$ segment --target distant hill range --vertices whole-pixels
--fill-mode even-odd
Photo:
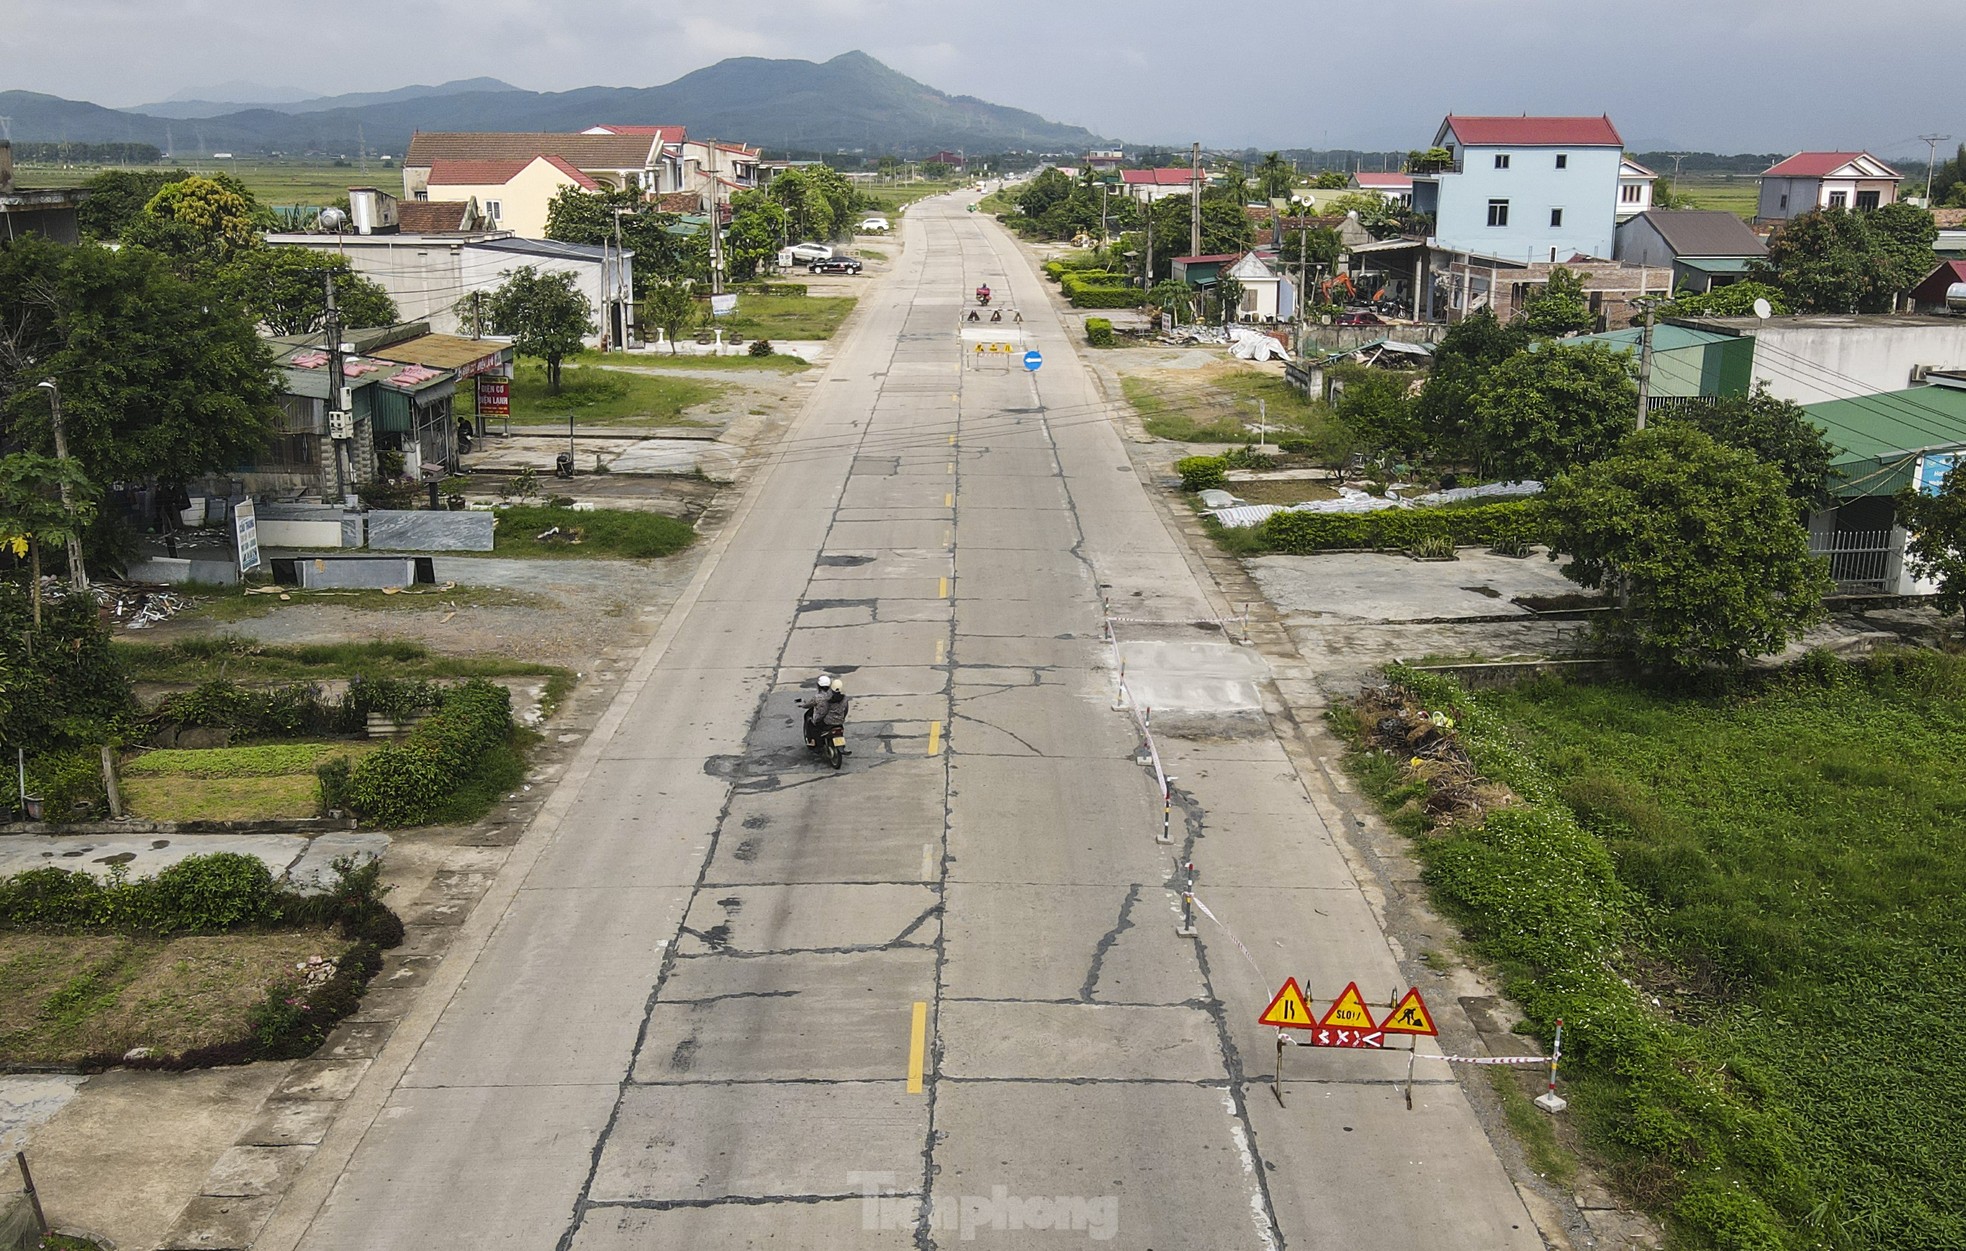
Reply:
[[[597,124],[673,124],[687,127],[693,136],[725,138],[780,151],[922,155],[945,148],[980,153],[1019,149],[1074,153],[1109,142],[1083,128],[1056,123],[1029,112],[941,92],[907,77],[858,51],[823,62],[732,58],[650,89],[591,87],[556,93],[527,92],[495,79],[472,79],[435,86],[244,106],[205,101],[172,101],[123,111],[31,92],[0,91],[0,115],[10,116],[15,140],[151,143],[182,156],[219,152],[354,153],[361,143],[372,153],[402,153],[415,130],[570,131]]]
[[[134,106],[126,111],[175,120],[203,120],[249,111],[268,110],[289,114],[323,112],[463,94],[522,91],[496,78],[478,77],[431,86],[416,85],[383,92],[351,93],[323,98],[262,88],[250,92],[243,90],[225,93],[225,100],[178,96],[163,102]],[[236,88],[249,89],[253,84],[234,84]]]

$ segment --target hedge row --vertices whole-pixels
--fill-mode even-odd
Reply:
[[[1073,297],[1083,291],[1094,289],[1123,288],[1129,283],[1125,275],[1105,271],[1068,271],[1060,277],[1061,290],[1069,297]]]
[[[1098,317],[1087,318],[1085,325],[1087,339],[1090,345],[1096,347],[1114,347],[1115,339],[1113,324],[1110,319]]]
[[[803,297],[809,295],[809,288],[803,283],[763,283],[746,284],[735,288],[738,292],[772,296],[782,296]]]
[[[1082,288],[1068,299],[1073,307],[1083,309],[1107,309],[1136,307],[1145,302],[1145,294],[1137,289],[1121,287],[1106,287],[1095,286]]]
[[[249,690],[224,679],[207,682],[189,691],[175,693],[162,700],[150,718],[153,724],[218,728],[248,735],[287,736],[354,734],[362,729],[370,711],[401,721],[438,706],[444,689],[432,683],[409,679],[357,676],[339,701],[323,700],[319,686],[302,682],[265,690]]]
[[[1045,274],[1055,281],[1061,281],[1064,274],[1100,270],[1102,263],[1097,257],[1089,253],[1055,258],[1043,264],[1042,269]]]
[[[1392,508],[1361,514],[1275,512],[1259,526],[1263,540],[1276,552],[1302,554],[1335,549],[1410,550],[1427,541],[1445,539],[1457,546],[1511,546],[1541,541],[1542,509],[1536,500],[1516,500],[1460,507]]]
[[[367,756],[355,766],[346,783],[346,805],[358,815],[382,826],[405,826],[426,823],[455,790],[459,781],[474,774],[486,757],[506,744],[513,730],[509,690],[484,679],[474,679],[447,690],[440,705],[402,740]]]

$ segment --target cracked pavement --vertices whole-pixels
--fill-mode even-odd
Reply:
[[[920,203],[905,219],[906,253],[865,297],[807,407],[756,477],[648,651],[255,1245],[321,1251],[396,1248],[891,1247],[1108,1245],[1135,1248],[1430,1246],[1523,1251],[1544,1245],[1445,1063],[1422,1059],[1409,1112],[1396,1053],[1293,1054],[1287,1109],[1270,1092],[1274,1034],[1254,1021],[1286,974],[1326,998],[1352,979],[1379,995],[1403,980],[1373,903],[1334,836],[1335,810],[1300,773],[1265,713],[1266,662],[1224,636],[1218,598],[1152,504],[1034,269],[994,222],[947,197]],[[985,280],[1026,313],[1022,332],[1047,355],[1042,373],[967,366],[954,333],[965,293]],[[799,743],[797,700],[822,668],[845,677],[853,703],[846,768],[827,770]],[[1120,663],[1152,716],[1179,804],[1176,842],[1158,845],[1163,811],[1130,713],[1114,707]],[[1198,939],[1179,936],[1181,861],[1194,859],[1213,916]],[[1128,622],[1108,641],[1103,603]]]

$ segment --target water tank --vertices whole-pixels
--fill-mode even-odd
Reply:
[[[1947,288],[1945,300],[1948,311],[1957,314],[1966,312],[1966,282],[1954,282]]]

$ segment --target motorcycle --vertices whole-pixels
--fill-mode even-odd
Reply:
[[[830,727],[815,727],[812,718],[812,709],[807,707],[804,718],[804,733],[807,746],[818,755],[835,770],[841,769],[846,754],[844,726]]]
[[[979,287],[976,291],[976,298],[979,304],[984,306],[988,306],[990,302],[992,293],[988,287]]]

